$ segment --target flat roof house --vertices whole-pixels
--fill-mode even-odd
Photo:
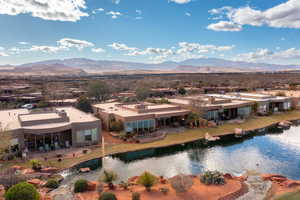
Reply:
[[[186,117],[190,112],[189,110],[183,109],[179,106],[167,104],[153,104],[149,103],[129,104],[124,104],[116,102],[108,103],[98,104],[93,106],[94,112],[98,114],[102,121],[104,129],[109,130],[110,124],[112,118],[123,123],[125,132],[135,132],[137,133],[151,132],[160,128],[177,123],[183,123]]]
[[[274,96],[266,94],[252,93],[228,93],[224,95],[216,94],[211,94],[208,96],[219,97],[229,99],[255,102],[258,104],[257,113],[263,114],[271,112],[275,112],[286,111],[290,109],[291,109],[291,98],[288,97]]]
[[[246,118],[251,114],[252,108],[253,103],[249,101],[242,101],[238,100],[226,99],[218,97],[212,97],[205,95],[201,95],[197,96],[180,97],[172,99],[168,99],[170,103],[184,107],[188,109],[192,107],[199,109],[199,111],[203,113],[203,117],[208,120],[212,120],[216,121],[223,120],[229,120],[239,118]]]
[[[0,121],[2,126],[12,133],[11,145],[16,146],[21,149],[27,149],[30,151],[46,151],[58,149],[66,147],[77,147],[99,143],[101,136],[101,124],[99,119],[90,114],[85,113],[72,107],[63,107],[59,108],[53,108],[45,110],[32,110],[22,109],[6,110],[0,111]]]

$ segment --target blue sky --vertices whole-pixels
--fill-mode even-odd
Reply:
[[[171,60],[178,61],[191,58],[212,57],[253,62],[262,62],[286,64],[300,64],[300,0],[253,0],[249,1],[239,0],[137,0],[11,0],[0,0],[0,59],[0,64],[18,64],[49,59],[60,59],[78,57],[82,57],[101,60],[120,60],[142,62],[161,62]]]

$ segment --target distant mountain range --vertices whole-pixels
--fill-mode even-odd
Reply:
[[[208,58],[190,59],[180,62],[164,62],[157,64],[152,64],[131,62],[119,61],[97,60],[82,58],[70,58],[72,59],[56,60],[49,60],[15,66],[10,65],[0,66],[0,74],[12,74],[16,75],[20,74],[24,75],[77,75],[113,73],[159,73],[194,73],[239,72],[277,71],[300,70],[300,65],[281,65],[261,63],[256,63],[233,61],[215,58]]]

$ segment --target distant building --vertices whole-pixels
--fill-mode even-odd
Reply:
[[[253,102],[247,101],[236,100],[226,99],[220,97],[216,97],[203,95],[197,96],[190,96],[174,98],[167,99],[170,103],[181,106],[188,109],[197,109],[201,114],[202,112],[202,117],[208,120],[218,121],[221,120],[230,120],[238,118],[247,118],[251,114]]]
[[[0,111],[0,119],[2,126],[12,133],[11,145],[20,149],[24,149],[26,148],[30,151],[45,151],[69,147],[78,147],[87,145],[98,144],[101,137],[101,125],[100,120],[92,115],[82,112],[72,107],[62,107],[58,108],[45,110],[32,110],[22,109],[6,110]]]
[[[290,109],[291,109],[291,98],[287,97],[269,95],[265,94],[253,93],[228,93],[224,95],[214,94],[209,94],[208,96],[223,98],[228,99],[245,101],[249,101],[257,103],[257,113],[261,114],[265,114],[271,112],[275,112],[286,111]]]
[[[153,104],[149,103],[133,104],[124,104],[116,102],[108,103],[98,104],[93,106],[94,112],[98,114],[102,121],[104,129],[109,130],[110,124],[112,119],[116,120],[122,123],[126,132],[134,132],[138,133],[147,132],[151,132],[156,130],[176,123],[183,125],[185,120],[187,116],[190,112],[189,110],[183,109],[179,106],[167,104]]]

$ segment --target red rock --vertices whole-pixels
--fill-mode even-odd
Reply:
[[[82,173],[86,173],[91,171],[90,168],[80,168],[79,172],[80,171]]]
[[[285,187],[290,187],[288,188],[293,187],[300,186],[300,181],[288,180],[285,181],[280,184]]]
[[[95,191],[97,187],[97,182],[93,181],[89,181],[88,184],[87,190],[90,191]]]
[[[23,170],[24,168],[24,167],[16,165],[15,165],[11,167],[12,169],[17,170]]]
[[[26,174],[32,174],[36,172],[32,169],[28,168],[21,171],[23,172],[21,173]]]
[[[283,182],[287,180],[287,178],[283,177],[272,177],[270,178],[272,182],[282,183]]]
[[[264,174],[260,176],[262,177],[262,179],[266,181],[267,180],[273,181],[271,180],[274,178],[279,178],[284,179],[285,178],[286,180],[286,177],[283,176],[278,174]]]
[[[44,173],[56,173],[60,170],[58,168],[52,167],[47,167],[49,168],[45,168],[41,169],[41,172]]]
[[[233,179],[233,176],[231,174],[227,173],[225,175],[224,173],[224,178],[229,179]]]
[[[30,179],[32,180],[28,180],[27,183],[31,184],[37,187],[42,186],[44,182],[39,179]]]

